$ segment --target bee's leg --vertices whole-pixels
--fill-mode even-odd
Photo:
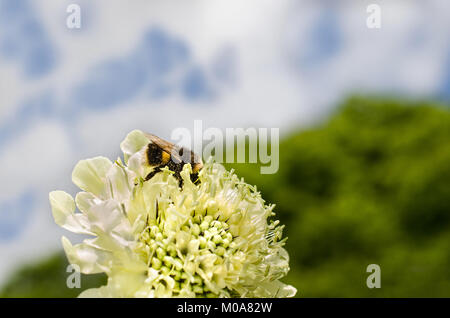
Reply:
[[[182,188],[183,186],[183,180],[180,174],[178,173],[176,173],[175,176],[178,180],[179,182],[179,187]]]
[[[158,166],[153,169],[153,171],[152,171],[145,177],[145,181],[147,181],[151,179],[153,177],[158,173],[162,171],[160,170],[166,165],[160,165],[162,166]]]
[[[192,173],[190,176],[191,181],[196,185],[197,185],[201,182],[200,181],[198,177],[198,172],[194,172],[196,173]]]
[[[182,188],[183,186],[183,180],[180,173],[181,173],[182,169],[183,169],[184,163],[176,163],[171,160],[171,161],[168,162],[167,165],[169,169],[170,170],[174,172],[173,176],[179,181],[179,187]]]

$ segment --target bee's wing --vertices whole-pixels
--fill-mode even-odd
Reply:
[[[171,156],[174,160],[175,161],[181,162],[182,160],[179,154],[180,147],[172,143],[158,137],[152,134],[147,133],[143,133],[151,142],[155,144],[159,147],[165,152],[171,155]]]

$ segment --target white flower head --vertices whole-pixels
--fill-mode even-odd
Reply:
[[[289,272],[289,257],[283,246],[286,240],[281,240],[282,228],[277,221],[268,222],[268,218],[274,215],[272,206],[267,206],[255,188],[249,185],[218,163],[207,162],[199,174],[199,182],[195,185],[190,178],[191,164],[185,164],[181,173],[183,181],[182,186],[167,167],[146,182],[145,177],[153,169],[145,164],[145,152],[149,141],[141,131],[135,130],[128,135],[121,145],[124,156],[124,163],[119,159],[113,163],[108,158],[100,157],[80,161],[73,170],[72,181],[84,191],[77,193],[75,200],[67,193],[60,191],[51,192],[49,196],[55,223],[70,231],[90,236],[79,245],[72,245],[67,238],[62,237],[62,243],[70,263],[78,265],[84,274],[105,272],[108,277],[108,285],[84,291],[80,297],[293,297],[297,289],[278,281]],[[80,212],[74,212],[77,206]]]

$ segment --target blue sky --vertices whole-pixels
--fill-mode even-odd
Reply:
[[[130,130],[138,128],[166,137],[177,127],[192,129],[194,119],[203,119],[205,127],[279,127],[282,135],[294,128],[309,124],[327,114],[339,100],[353,92],[393,94],[449,100],[450,93],[450,5],[441,0],[423,2],[419,0],[378,1],[277,1],[273,0],[223,1],[132,1],[77,1],[81,8],[82,26],[81,30],[70,30],[65,26],[66,8],[73,1],[50,1],[0,0],[0,178],[2,182],[0,196],[0,283],[15,265],[58,249],[62,232],[53,222],[47,200],[48,191],[59,189],[76,192],[70,181],[71,169],[79,159],[103,154],[113,159],[119,155],[119,143]],[[371,3],[379,3],[382,10],[382,28],[374,30],[366,27],[366,6]]]

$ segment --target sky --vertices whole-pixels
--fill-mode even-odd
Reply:
[[[139,129],[170,139],[170,132],[179,127],[193,129],[194,120],[202,119],[204,128],[278,127],[282,136],[293,130],[313,124],[328,114],[349,94],[392,94],[414,98],[450,99],[450,2],[443,0],[352,1],[234,0],[125,1],[105,0],[51,1],[0,0],[0,205],[0,285],[19,264],[45,256],[61,248],[60,235],[72,236],[53,223],[47,193],[60,188],[74,195],[77,191],[70,179],[72,169],[79,160],[100,155],[114,159],[120,155],[119,144],[130,130]],[[381,7],[381,29],[370,29],[366,26],[367,6],[374,3]],[[81,29],[70,29],[66,26],[67,8],[73,2],[81,7]]]

